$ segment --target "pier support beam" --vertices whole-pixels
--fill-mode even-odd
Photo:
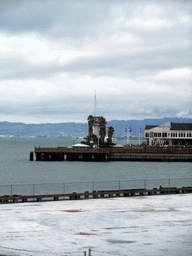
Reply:
[[[34,159],[33,150],[32,152],[31,150],[30,155],[30,159],[28,160],[33,161]]]

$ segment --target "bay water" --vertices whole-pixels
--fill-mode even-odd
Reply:
[[[52,162],[36,161],[29,161],[29,157],[30,151],[33,151],[35,147],[47,147],[70,146],[74,143],[78,143],[83,139],[63,138],[28,138],[6,137],[0,137],[0,186],[12,185],[15,186],[27,184],[38,184],[61,183],[66,183],[85,182],[89,183],[116,182],[116,186],[120,180],[122,185],[126,181],[142,181],[141,186],[149,180],[153,180],[152,185],[154,187],[165,181],[166,186],[169,185],[167,181],[171,179],[171,186],[192,186],[192,163],[188,162],[142,162],[120,161],[93,162],[65,161]],[[139,142],[133,139],[132,144],[136,144]],[[103,187],[100,188],[106,190],[105,183],[103,183]],[[120,140],[116,142],[121,144],[124,142]],[[157,185],[155,180],[160,180]]]

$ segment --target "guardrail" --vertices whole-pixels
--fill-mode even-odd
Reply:
[[[81,182],[59,183],[32,184],[8,185],[0,185],[0,196],[7,195],[11,196],[14,195],[40,195],[65,194],[69,194],[74,192],[79,193],[84,193],[85,191],[94,192],[92,191],[113,190],[119,190],[138,189],[142,189],[140,188],[147,189],[160,188],[160,187],[164,188],[177,187],[192,187],[192,178],[180,178],[175,179],[156,179],[134,180],[129,180],[107,181],[103,181]]]

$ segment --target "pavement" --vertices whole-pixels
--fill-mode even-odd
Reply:
[[[28,256],[49,255],[64,256],[71,255],[76,256],[85,255],[97,256],[118,255],[151,256],[157,255],[192,256],[192,194],[180,194],[178,195],[165,195],[111,198],[112,199],[91,199],[72,201],[60,201],[0,204],[0,255]]]

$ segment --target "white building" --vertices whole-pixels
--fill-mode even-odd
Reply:
[[[100,125],[99,127],[100,122],[99,122],[100,120],[100,116],[93,116],[93,134],[95,134],[99,139],[100,131]]]
[[[145,137],[147,144],[151,146],[166,145],[172,146],[173,145],[192,145],[192,123],[176,123],[168,122],[168,123],[160,125],[147,125],[145,129]]]

